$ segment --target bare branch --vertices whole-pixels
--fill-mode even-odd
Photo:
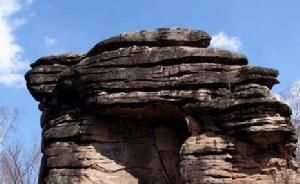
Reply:
[[[16,124],[15,123],[19,114],[19,113],[18,109],[10,109],[6,107],[1,107],[0,105],[0,150],[1,152],[1,147],[5,140],[7,136],[11,132],[15,129]]]
[[[16,109],[11,110],[0,106],[0,169],[0,183],[11,184],[33,184],[37,183],[39,166],[41,155],[40,149],[38,144],[30,145],[23,146],[25,142],[17,141],[13,141],[17,135],[16,132],[16,121],[19,114],[19,111]]]

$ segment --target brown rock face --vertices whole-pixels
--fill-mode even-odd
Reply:
[[[276,78],[278,74],[277,70],[247,65],[247,59],[244,55],[207,47],[211,38],[206,32],[184,29],[158,29],[151,31],[144,31],[122,34],[99,43],[86,54],[68,54],[41,58],[32,64],[32,68],[26,75],[28,89],[36,100],[40,102],[39,108],[42,112],[41,123],[43,130],[43,156],[39,183],[51,184],[78,183],[87,184],[91,183],[116,184],[192,184],[209,183],[216,184],[231,183],[236,184],[299,183],[299,167],[294,160],[295,132],[290,120],[290,107],[276,100],[270,93],[270,88],[278,82]]]

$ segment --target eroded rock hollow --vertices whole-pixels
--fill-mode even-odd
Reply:
[[[68,54],[41,58],[31,65],[32,69],[26,73],[27,86],[33,97],[40,102],[39,108],[42,112],[41,125],[43,132],[42,149],[43,155],[39,181],[42,184],[82,183],[113,184],[193,184],[210,183],[214,184],[249,183],[257,184],[274,183],[299,183],[299,168],[294,159],[294,152],[296,140],[295,131],[290,121],[291,110],[287,105],[278,101],[271,95],[270,90],[277,81],[278,70],[248,65],[247,59],[244,55],[223,50],[208,48],[211,38],[206,32],[185,29],[165,28],[155,30],[124,33],[100,42],[86,54]]]

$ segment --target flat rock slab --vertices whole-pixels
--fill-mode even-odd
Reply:
[[[135,45],[142,46],[181,46],[204,47],[208,47],[210,43],[211,38],[208,33],[203,31],[187,29],[179,28],[162,28],[148,31],[144,30],[135,32],[123,33],[100,42],[93,48],[89,51],[87,55],[90,56],[100,54],[106,51],[115,50],[122,47],[127,47]]]

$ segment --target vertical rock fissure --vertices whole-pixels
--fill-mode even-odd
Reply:
[[[154,146],[158,156],[160,164],[162,168],[163,174],[165,178],[168,183],[168,184],[172,184],[166,168],[161,155],[157,145],[156,136],[155,129],[153,129],[152,132],[153,134]]]

